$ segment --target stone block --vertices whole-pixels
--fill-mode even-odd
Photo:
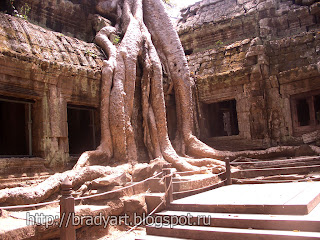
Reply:
[[[58,140],[59,150],[63,152],[64,153],[69,153],[69,149],[68,138],[67,132],[65,137],[59,137]]]
[[[308,16],[304,16],[300,18],[301,26],[311,26],[317,24],[316,21],[315,17],[312,15],[306,15]]]
[[[277,76],[274,75],[269,77],[269,81],[271,85],[272,88],[279,88],[280,84],[279,86],[279,80],[278,82]]]
[[[255,10],[256,6],[257,8],[257,3],[256,3],[252,1],[248,1],[244,4],[244,9],[245,7],[246,11],[252,10],[250,9]]]
[[[258,58],[258,64],[260,64],[269,65],[269,61],[268,57],[264,54],[263,55],[259,55]]]
[[[157,193],[155,193],[145,194],[145,199],[147,206],[147,213],[149,213],[151,212],[161,203],[164,196],[164,194],[162,193],[155,194]],[[161,211],[166,207],[163,205],[159,207],[158,211]]]
[[[308,144],[316,141],[320,139],[320,131],[319,130],[309,133],[307,133],[302,135],[302,139],[305,144]]]
[[[237,114],[238,114],[242,113],[247,112],[249,111],[249,107],[247,99],[242,99],[244,100],[238,100],[237,103]]]
[[[267,0],[263,2],[260,2],[257,6],[257,11],[262,11],[267,9],[276,8],[277,8],[277,1],[275,0]]]
[[[105,177],[96,179],[93,181],[92,182],[92,187],[96,188],[109,186],[107,187],[116,186],[123,186],[128,182],[131,180],[128,174],[124,172],[120,173],[115,173]]]
[[[251,1],[252,0],[237,0],[237,4],[242,5]]]
[[[310,5],[310,13],[314,15],[320,15],[320,2],[318,2],[314,3],[311,7]]]

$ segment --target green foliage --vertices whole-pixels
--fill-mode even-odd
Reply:
[[[26,21],[28,17],[27,16],[31,9],[31,8],[26,2],[20,9],[20,14],[22,17],[22,19],[23,17]]]
[[[216,43],[216,45],[221,46],[219,45],[223,45],[223,42],[220,40],[219,39]]]
[[[119,44],[121,39],[119,35],[115,35],[113,39],[113,44],[118,45]]]
[[[86,50],[85,55],[91,56],[92,58],[96,58],[97,56],[94,52],[90,50]]]
[[[27,20],[28,16],[27,16],[29,13],[31,9],[31,7],[26,3],[21,7],[19,11],[18,11],[14,5],[14,0],[9,0],[9,5],[10,3],[12,10],[13,8],[13,15],[17,17],[23,18],[23,19]]]
[[[165,4],[171,8],[175,6],[175,4],[174,4],[169,0],[162,0]]]

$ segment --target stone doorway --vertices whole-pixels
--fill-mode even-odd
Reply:
[[[68,105],[67,109],[68,127],[69,149],[69,155],[79,155],[85,151],[92,150],[96,149],[98,141],[97,139],[96,126],[95,122],[96,118],[96,109],[86,107],[82,106]]]
[[[298,94],[291,97],[292,116],[294,132],[299,135],[305,133],[316,130],[320,129],[320,91],[313,91],[305,93]]]
[[[237,114],[236,107],[236,100],[233,99],[233,100],[218,102],[217,103],[207,104],[207,118],[208,122],[207,125],[209,128],[209,137],[229,136],[238,135],[239,133]]]
[[[32,152],[32,103],[34,102],[23,99],[18,99],[0,96],[0,157],[28,157],[33,155]]]

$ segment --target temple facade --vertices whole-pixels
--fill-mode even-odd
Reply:
[[[14,1],[18,10],[24,3],[31,7],[31,11],[28,15],[28,20],[0,12],[0,167],[0,174],[12,174],[44,171],[46,165],[58,169],[64,166],[72,159],[77,159],[82,152],[95,149],[100,144],[100,119],[99,112],[100,100],[101,66],[105,57],[92,41],[94,32],[94,27],[90,26],[91,31],[86,31],[87,26],[91,24],[90,20],[80,22],[80,18],[90,19],[93,15],[83,10],[83,5],[66,1],[37,1]],[[1,10],[10,11],[10,7],[3,5]]]
[[[215,148],[233,150],[263,148],[272,146],[317,141],[320,125],[320,5],[319,1],[265,0],[205,0],[182,10],[182,17],[178,24],[178,32],[188,58],[190,69],[195,79],[198,91],[199,107],[200,138]]]

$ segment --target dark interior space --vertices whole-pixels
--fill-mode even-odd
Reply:
[[[185,55],[191,55],[193,53],[193,49],[187,49],[183,52],[185,52]]]
[[[310,117],[309,106],[308,102],[306,98],[302,98],[304,99],[297,99],[296,108],[297,106],[297,114],[299,125],[300,126],[306,126],[310,124]]]
[[[10,0],[1,0],[0,3],[0,11],[3,12],[7,13],[8,14],[13,14],[14,11],[13,4],[10,3]]]
[[[28,104],[23,103],[6,101],[0,100],[0,155],[4,156],[19,155],[29,155],[28,142],[29,133],[28,130]]]
[[[94,114],[94,110],[83,107],[75,106],[68,106],[67,112],[68,124],[69,151],[70,155],[77,155],[82,153],[85,151],[92,150],[96,148],[96,134]]]
[[[177,122],[175,98],[175,95],[173,94],[169,94],[171,95],[166,95],[166,99],[165,97],[166,103],[166,111],[167,123],[169,139],[172,141],[175,139],[177,130]]]
[[[314,95],[314,108],[315,114],[316,124],[320,124],[320,95],[316,95],[315,97]]]
[[[236,100],[228,100],[230,101],[226,101],[210,104],[208,104],[208,112],[207,110],[208,115],[207,120],[208,118],[208,122],[207,126],[209,127],[210,135],[210,137],[227,136],[238,135],[239,133],[236,106]]]

